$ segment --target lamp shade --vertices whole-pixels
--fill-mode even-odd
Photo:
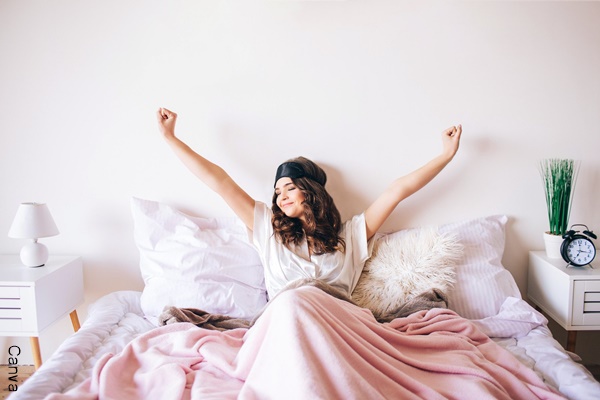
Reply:
[[[54,221],[46,204],[40,203],[21,203],[18,209],[8,234],[8,236],[12,238],[35,239],[53,236],[60,234]]]

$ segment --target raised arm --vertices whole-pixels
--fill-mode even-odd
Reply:
[[[462,130],[461,125],[448,128],[442,133],[443,147],[442,153],[418,169],[396,180],[365,210],[365,215],[367,234],[369,240],[378,230],[400,202],[413,194],[422,188],[441,172],[444,167],[452,160],[458,149]]]
[[[206,159],[192,150],[188,145],[175,136],[175,127],[177,114],[164,108],[160,108],[156,114],[159,130],[174,152],[189,170],[193,173],[211,189],[220,195],[249,229],[253,229],[255,200],[251,197],[240,187],[236,184],[233,180],[222,168]]]

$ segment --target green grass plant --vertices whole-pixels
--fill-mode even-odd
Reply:
[[[574,160],[570,159],[546,159],[541,161],[540,166],[540,171],[544,185],[549,223],[549,234],[558,235],[563,235],[568,229],[568,225],[570,214],[573,195],[578,169]]]

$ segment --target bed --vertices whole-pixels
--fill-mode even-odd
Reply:
[[[434,227],[409,229],[378,236],[372,242],[372,255],[349,302],[340,300],[310,286],[291,290],[268,302],[259,258],[248,241],[246,229],[234,218],[193,218],[163,203],[134,198],[132,204],[136,244],[140,251],[140,269],[146,285],[142,291],[120,291],[105,295],[90,306],[84,324],[9,398],[14,399],[142,399],[399,398],[547,398],[600,399],[600,385],[580,363],[577,355],[565,351],[549,332],[546,319],[522,299],[513,277],[501,264],[507,216],[496,215]],[[189,323],[160,324],[163,307],[196,308],[242,320],[261,315],[250,329],[242,328],[220,331],[201,329]],[[423,309],[383,324],[377,320],[433,287],[446,294],[448,307]]]

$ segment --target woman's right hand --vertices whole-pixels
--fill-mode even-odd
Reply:
[[[159,108],[156,114],[159,130],[165,138],[175,137],[175,127],[177,116],[177,114],[165,108]]]
[[[178,157],[186,166],[195,175],[211,189],[221,196],[249,229],[253,229],[254,219],[254,211],[255,201],[244,190],[240,188],[222,168],[206,159],[194,151],[182,141],[174,135],[177,114],[165,108],[159,108],[156,113],[159,130],[171,148]]]

